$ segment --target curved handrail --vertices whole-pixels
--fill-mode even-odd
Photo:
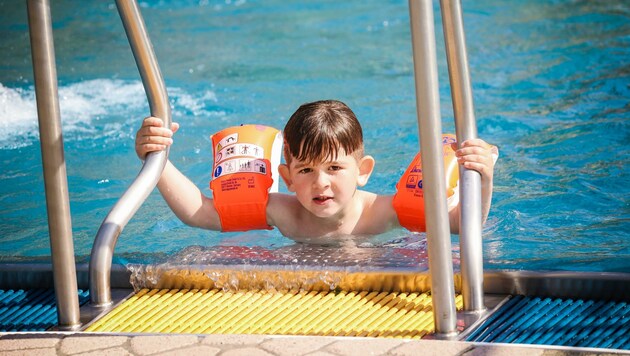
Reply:
[[[167,162],[168,154],[168,150],[148,154],[144,164],[137,177],[110,211],[98,230],[91,253],[89,267],[89,284],[91,303],[96,306],[105,306],[111,304],[110,275],[114,249],[120,234],[126,225],[155,187]],[[162,119],[166,128],[171,126],[171,113],[166,88],[136,0],[116,0],[116,4],[134,55],[142,80],[150,107],[151,115]]]
[[[460,266],[462,277],[462,296],[465,311],[481,313],[486,309],[484,303],[483,279],[482,219],[481,200],[481,177],[478,172],[460,166]],[[457,136],[457,141],[461,143],[466,140],[477,138],[478,134],[474,111],[472,90],[465,39],[461,1],[455,0],[440,0],[442,19],[450,81]]]

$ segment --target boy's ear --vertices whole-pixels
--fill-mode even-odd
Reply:
[[[375,159],[371,156],[367,155],[360,159],[359,164],[359,174],[357,184],[360,186],[365,186],[367,183],[369,178],[373,171],[375,164]]]
[[[278,167],[278,171],[283,180],[287,187],[290,192],[294,192],[292,185],[292,181],[290,177],[289,171],[289,167],[285,164],[280,164]]]

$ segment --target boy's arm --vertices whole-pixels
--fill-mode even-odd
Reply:
[[[196,185],[192,182],[168,160],[157,186],[161,194],[171,209],[180,220],[186,224],[191,226],[214,230],[221,230],[221,225],[219,216],[214,206],[213,200],[202,193]]]
[[[479,139],[473,139],[462,142],[461,146],[456,152],[459,164],[464,165],[465,168],[475,170],[479,172],[481,176],[482,224],[485,224],[490,210],[492,198],[493,186],[494,159],[491,155],[497,154],[496,147],[490,145],[483,140]],[[449,218],[452,233],[459,233],[459,223],[460,207],[459,204],[449,212]]]
[[[197,186],[181,173],[171,162],[167,161],[157,186],[163,197],[178,218],[183,222],[192,226],[215,230],[220,230],[221,226],[219,217],[212,200],[201,193]],[[179,127],[178,123],[173,123],[172,130],[164,128],[162,120],[154,117],[147,117],[136,135],[136,153],[140,159],[144,159],[148,153],[165,149],[173,143],[172,137]]]

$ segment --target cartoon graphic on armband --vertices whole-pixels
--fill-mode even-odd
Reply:
[[[211,136],[213,146],[214,162],[210,187],[213,191],[214,203],[221,220],[222,231],[245,231],[259,229],[271,229],[266,220],[266,208],[269,192],[278,192],[278,175],[277,168],[280,163],[282,144],[282,136],[279,130],[271,127],[259,125],[242,125],[225,129]]]

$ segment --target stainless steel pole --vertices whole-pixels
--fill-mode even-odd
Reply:
[[[57,77],[49,0],[28,0],[27,5],[38,117],[45,186],[55,292],[57,303],[58,327],[63,330],[74,330],[80,327],[80,318],[76,272],[69,201],[69,196],[58,97]]]
[[[114,250],[118,237],[131,218],[154,189],[160,177],[168,158],[168,150],[157,152],[153,152],[148,155],[142,168],[135,180],[114,206],[100,226],[92,248],[89,267],[89,279],[91,303],[95,306],[106,306],[111,304],[110,274]],[[117,0],[116,3],[140,73],[149,103],[151,115],[162,119],[165,127],[171,127],[171,112],[166,88],[136,0]]]
[[[460,247],[462,283],[462,293],[465,311],[476,312],[485,311],[483,288],[482,216],[481,205],[481,183],[480,174],[476,171],[466,169],[460,165]],[[441,8],[452,97],[458,143],[471,139],[477,138],[477,128],[475,118],[473,100],[463,25],[461,4],[460,0],[440,0]]]
[[[416,94],[419,136],[420,136],[423,171],[423,183],[427,232],[429,263],[431,278],[431,287],[436,335],[447,339],[456,335],[456,315],[452,257],[443,159],[441,119],[440,114],[433,9],[431,0],[409,0]]]

